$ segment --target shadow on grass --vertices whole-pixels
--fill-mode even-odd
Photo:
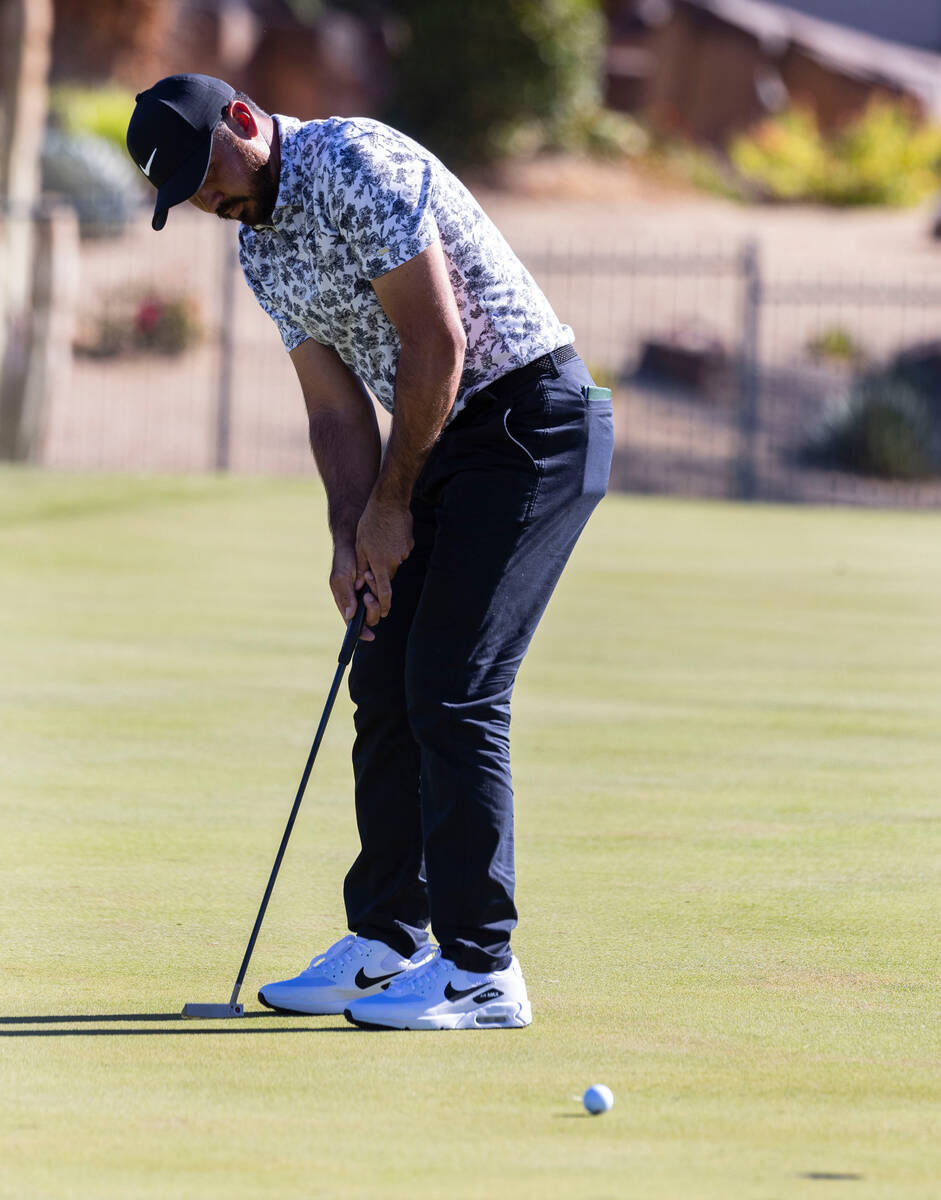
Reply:
[[[827,1172],[814,1171],[801,1174],[798,1178],[817,1181],[860,1181],[864,1179],[864,1176],[855,1173]]]
[[[0,1037],[167,1036],[182,1036],[227,1034],[357,1032],[351,1025],[314,1026],[307,1024],[268,1024],[274,1019],[284,1020],[284,1014],[275,1012],[247,1012],[240,1017],[209,1020],[184,1019],[179,1012],[171,1013],[151,1013],[35,1015],[0,1016],[0,1026],[93,1025],[97,1028],[32,1028],[0,1029]],[[102,1025],[121,1025],[142,1022],[178,1025],[178,1028],[101,1028]],[[245,1028],[245,1021],[261,1021],[261,1025]]]

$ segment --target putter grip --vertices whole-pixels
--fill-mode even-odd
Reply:
[[[338,663],[345,666],[349,664],[362,631],[365,618],[365,603],[362,591],[358,594],[358,601],[356,610],[347,627],[347,631],[338,656]]]

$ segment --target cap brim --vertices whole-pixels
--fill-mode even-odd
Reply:
[[[205,180],[209,167],[212,148],[212,133],[210,133],[204,145],[200,145],[184,162],[170,179],[158,189],[152,221],[152,228],[157,232],[165,226],[170,208],[189,199],[197,193]]]

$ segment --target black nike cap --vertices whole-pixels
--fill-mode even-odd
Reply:
[[[181,74],[162,79],[151,88],[137,95],[135,109],[128,126],[126,141],[131,157],[158,190],[151,227],[155,230],[163,229],[170,208],[189,199],[199,191],[208,172],[214,131],[236,93],[231,86],[218,78],[197,74]]]

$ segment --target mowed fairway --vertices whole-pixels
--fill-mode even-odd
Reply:
[[[345,931],[339,889],[356,844],[349,765],[350,707],[343,693],[328,731],[245,986],[248,1019],[205,1025],[178,1019],[184,1001],[227,1001],[335,665],[343,628],[328,599],[324,506],[317,481],[95,478],[0,471],[0,792],[3,960],[0,975],[0,1194],[20,1198],[442,1197],[778,1200],[816,1196],[924,1200],[941,1195],[938,1004],[941,781],[941,515],[742,507],[612,497],[595,516],[520,674],[514,713],[520,924],[516,939],[536,1017],[525,1032],[364,1034],[339,1019],[262,1016],[253,995],[262,982],[293,973]],[[594,1081],[614,1089],[614,1111],[591,1119],[576,1098]]]

